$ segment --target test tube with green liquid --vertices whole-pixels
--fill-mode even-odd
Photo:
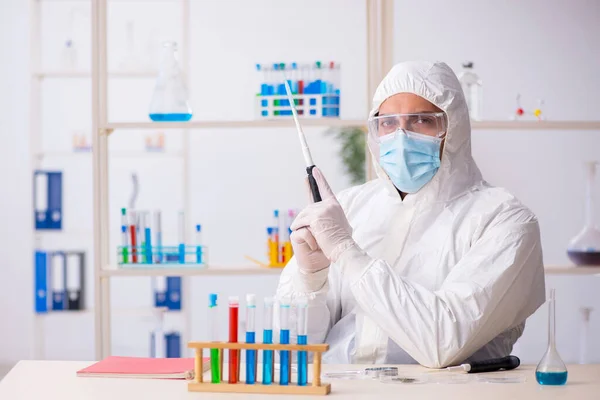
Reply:
[[[218,329],[218,317],[217,298],[217,294],[211,293],[209,296],[209,307],[208,320],[211,338],[209,339],[215,343],[219,340]],[[213,347],[210,351],[211,379],[211,383],[220,383],[222,378],[221,373],[221,363],[220,350]]]

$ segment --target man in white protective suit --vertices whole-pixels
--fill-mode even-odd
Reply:
[[[538,221],[531,211],[504,189],[492,187],[484,181],[471,153],[471,131],[467,105],[458,79],[446,63],[406,62],[395,65],[377,88],[368,123],[368,141],[378,178],[359,186],[344,190],[336,198],[319,169],[313,170],[323,201],[309,205],[297,217],[292,225],[291,239],[295,255],[282,272],[276,296],[294,301],[299,296],[309,297],[308,338],[310,343],[327,342],[331,347],[322,360],[329,363],[369,363],[388,364],[417,363],[433,368],[509,355],[524,329],[525,321],[545,300],[545,283]],[[290,324],[292,343],[295,339],[295,315],[292,307]]]

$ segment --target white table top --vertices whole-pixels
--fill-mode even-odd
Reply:
[[[76,371],[88,366],[94,362],[58,361],[20,361],[0,383],[0,399],[22,400],[92,400],[101,399],[118,400],[122,399],[137,400],[216,399],[278,398],[283,395],[261,395],[187,392],[187,381],[165,380],[84,378],[76,377]],[[374,380],[335,380],[323,379],[332,383],[332,393],[325,398],[350,399],[434,399],[439,400],[456,399],[501,400],[524,399],[600,399],[600,364],[593,365],[568,365],[569,375],[567,385],[559,387],[539,386],[534,377],[535,366],[523,366],[514,371],[498,373],[502,374],[525,375],[526,383],[498,384],[480,383],[473,379],[482,374],[472,374],[468,377],[474,382],[463,384],[384,384]],[[418,366],[398,365],[400,374],[416,374],[429,372],[425,368]],[[356,365],[323,365],[324,371],[356,369],[362,367]],[[311,396],[289,395],[294,399],[314,399],[319,397]]]

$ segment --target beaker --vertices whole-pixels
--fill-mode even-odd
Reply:
[[[567,249],[567,253],[571,261],[578,265],[600,265],[600,230],[596,227],[593,200],[594,182],[596,174],[596,167],[598,162],[585,162],[585,169],[587,176],[585,207],[585,223],[583,228],[579,234],[572,239]]]
[[[177,44],[174,42],[165,42],[163,45],[163,52],[161,64],[154,91],[149,109],[149,115],[151,120],[160,122],[189,121],[192,116],[192,110],[189,104],[187,88],[186,88],[183,75],[176,58]]]
[[[544,355],[536,368],[536,380],[541,385],[564,385],[567,381],[568,372],[566,366],[557,352],[555,340],[555,289],[550,289],[550,294],[548,304],[548,347]]]

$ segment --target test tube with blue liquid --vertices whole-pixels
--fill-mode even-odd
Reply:
[[[201,225],[197,223],[196,228],[196,261],[198,264],[202,264],[202,236]]]
[[[246,294],[246,305],[247,309],[246,314],[246,343],[255,343],[255,323],[256,301],[256,296],[253,294]],[[246,350],[246,384],[254,384],[256,381],[256,350]]]
[[[145,246],[146,262],[151,265],[153,261],[152,252],[151,227],[150,215],[149,211],[144,214],[144,226]]]
[[[290,337],[289,324],[290,301],[287,297],[280,299],[280,344],[289,344]],[[288,385],[290,381],[290,350],[280,350],[280,385]]]
[[[179,244],[178,248],[179,258],[179,263],[181,264],[185,263],[185,215],[183,211],[179,211],[179,217],[178,226],[179,224],[178,240]]]
[[[263,332],[263,344],[273,344],[273,313],[274,297],[265,297],[264,300]],[[274,367],[273,350],[263,350],[263,384],[267,385],[273,383]]]
[[[296,300],[297,326],[297,345],[307,345],[308,311],[308,301],[306,297],[301,297]],[[298,385],[303,386],[307,385],[307,351],[298,351]]]

